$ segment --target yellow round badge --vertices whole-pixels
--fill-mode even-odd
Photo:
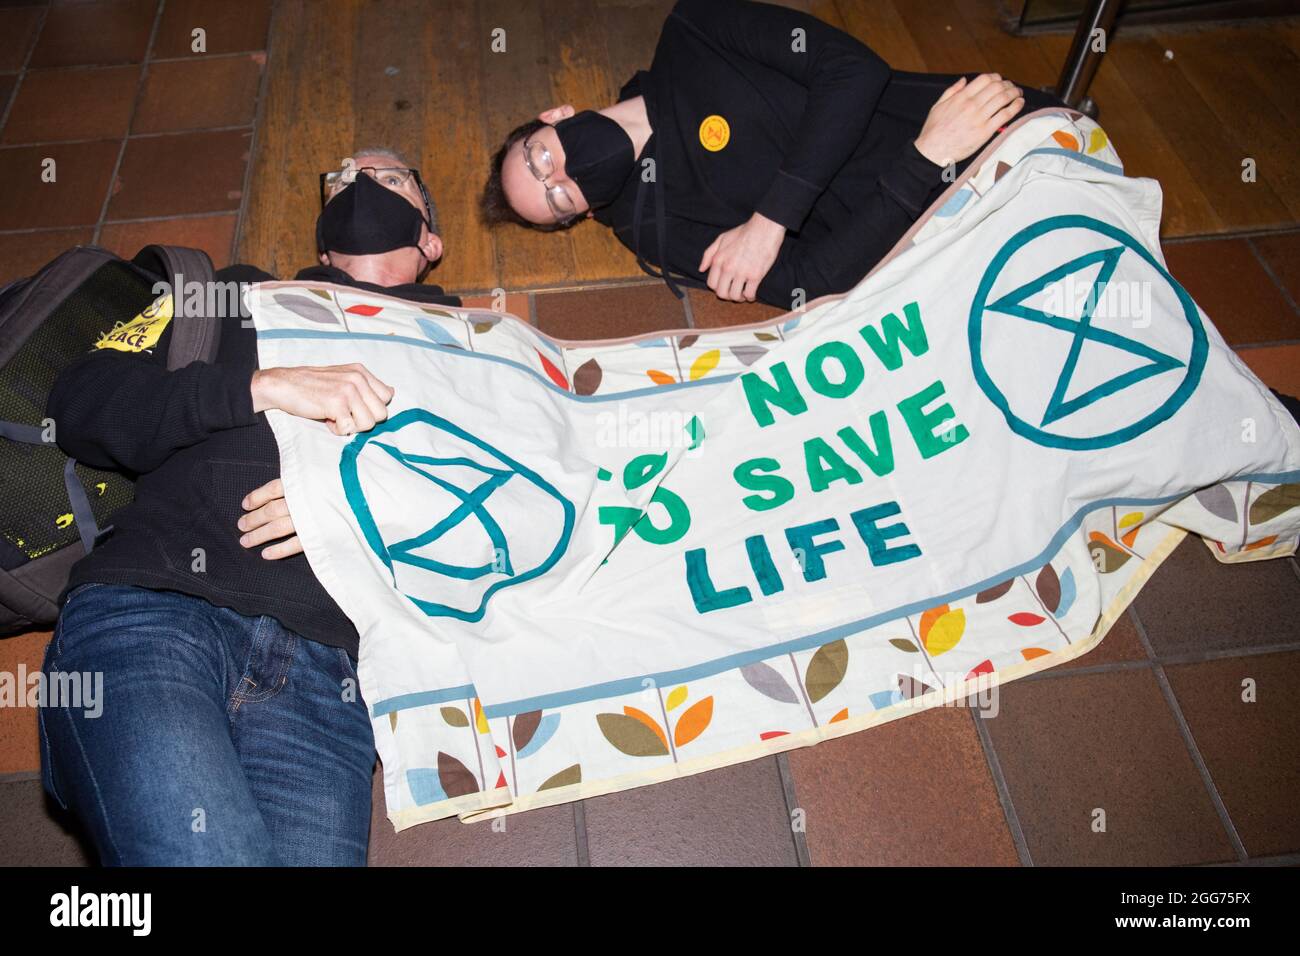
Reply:
[[[708,151],[716,152],[721,150],[727,146],[730,138],[730,130],[728,122],[722,116],[715,114],[705,118],[699,126],[699,138],[702,146]]]

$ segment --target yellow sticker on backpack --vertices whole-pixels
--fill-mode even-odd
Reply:
[[[138,352],[151,349],[157,344],[163,332],[173,317],[173,298],[168,293],[155,301],[130,322],[118,325],[112,330],[102,335],[95,345],[95,349],[109,349],[128,352]]]

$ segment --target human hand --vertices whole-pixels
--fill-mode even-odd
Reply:
[[[394,394],[393,389],[379,380],[360,363],[338,366],[269,368],[254,372],[250,386],[256,412],[276,408],[296,416],[325,422],[334,434],[342,436],[370,430],[379,422],[388,419],[387,406]]]
[[[573,117],[576,113],[575,108],[570,104],[566,104],[553,107],[542,112],[538,115],[538,119],[545,124],[552,126],[561,121]]]
[[[775,261],[785,235],[785,227],[755,212],[746,223],[722,233],[706,248],[697,271],[707,274],[707,285],[719,298],[738,302],[755,300],[758,286]]]
[[[242,533],[240,544],[245,548],[253,548],[269,541],[285,538],[263,550],[262,557],[271,561],[302,553],[304,549],[297,535],[284,496],[282,481],[278,478],[258,488],[245,497],[240,506],[247,512],[237,521],[237,526]]]
[[[937,166],[945,166],[964,159],[973,154],[1002,126],[1013,118],[1024,105],[1023,91],[994,72],[980,75],[968,83],[964,76],[947,89],[930,110],[921,132],[915,140],[916,149]]]

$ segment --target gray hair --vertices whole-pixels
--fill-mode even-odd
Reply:
[[[393,148],[373,146],[366,146],[355,149],[351,156],[355,157],[363,155],[380,156],[390,160],[397,166],[408,168],[417,168],[403,154]],[[432,195],[429,191],[427,182],[425,185],[425,191],[428,201],[428,208],[430,220],[429,225],[430,232],[440,236],[438,212],[437,207]]]

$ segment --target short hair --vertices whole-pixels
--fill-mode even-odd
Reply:
[[[535,223],[524,218],[510,205],[502,183],[502,173],[505,160],[513,146],[549,124],[533,119],[517,127],[508,134],[503,144],[492,157],[489,175],[480,198],[480,214],[484,223],[490,227],[495,227],[505,223],[511,223],[542,232],[554,232],[570,228],[581,221],[581,217],[575,217],[567,222]]]
[[[390,160],[397,166],[409,169],[417,168],[409,161],[405,155],[392,148],[379,146],[358,146],[352,154],[353,158],[364,155],[380,156]],[[439,223],[437,207],[426,183],[421,179],[427,204],[429,219],[428,225],[430,233],[440,236]]]

